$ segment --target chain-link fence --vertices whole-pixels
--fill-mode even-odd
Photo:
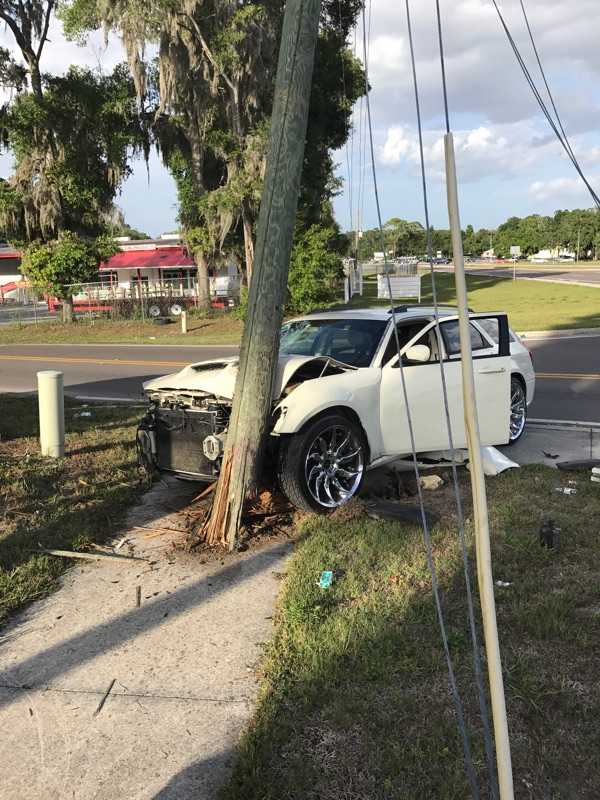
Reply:
[[[128,283],[101,282],[71,285],[66,288],[72,293],[74,314],[78,316],[103,317],[110,319],[148,319],[180,315],[183,310],[197,308],[203,303],[197,282],[183,280],[171,279],[155,282],[142,278]],[[235,305],[239,300],[239,279],[234,277],[222,277],[218,276],[209,278],[210,305],[215,308],[227,309]],[[53,301],[50,306],[56,309],[61,305],[60,301]]]

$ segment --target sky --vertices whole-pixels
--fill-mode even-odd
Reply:
[[[490,0],[440,0],[442,16],[451,127],[455,138],[462,225],[493,228],[511,215],[551,214],[558,208],[590,207],[593,202],[552,133],[522,75]],[[424,222],[414,97],[408,45],[405,4],[396,0],[371,0],[368,59],[376,167],[383,222],[393,216]],[[555,99],[573,148],[591,184],[600,191],[600,49],[596,43],[600,23],[600,2],[593,0],[523,0]],[[431,224],[447,228],[443,166],[443,105],[434,0],[410,0],[422,118]],[[375,227],[377,220],[370,164],[367,158],[364,103],[355,108],[353,135],[346,148],[334,154],[343,188],[333,204],[342,229]],[[148,177],[144,162],[137,162],[117,201],[130,225],[156,235],[176,226],[176,194],[172,179],[153,153]],[[100,35],[93,35],[84,48],[65,41],[56,22],[44,52],[43,69],[56,73],[64,72],[71,62],[109,70],[124,57],[120,42],[112,37],[106,47]],[[505,0],[499,5],[537,83],[542,85],[524,23],[519,0]],[[15,50],[9,31],[1,29],[0,44]],[[10,157],[0,157],[0,176],[10,173]],[[357,31],[357,55],[362,53],[362,32]]]

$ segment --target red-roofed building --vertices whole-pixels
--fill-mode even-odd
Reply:
[[[180,285],[182,289],[192,290],[196,280],[196,264],[180,241],[162,240],[147,241],[118,241],[121,250],[100,266],[100,280],[105,283],[127,289],[136,284],[165,285]]]
[[[27,285],[20,272],[21,257],[20,253],[9,246],[0,246],[0,303],[7,299],[13,299],[17,296],[19,289]]]

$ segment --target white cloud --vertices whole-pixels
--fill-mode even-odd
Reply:
[[[508,123],[540,115],[539,109],[519,68],[490,0],[460,0],[455,3],[441,2],[449,97],[451,114],[475,114],[487,122]],[[600,118],[600,101],[593,88],[600,76],[600,50],[597,46],[597,32],[600,21],[600,4],[595,0],[528,0],[527,11],[540,53],[568,130],[578,132],[595,128]],[[373,0],[371,13],[370,76],[373,89],[373,104],[376,117],[386,124],[405,122],[414,115],[413,92],[404,6],[392,0]],[[426,120],[440,115],[442,110],[441,81],[434,2],[411,2],[411,15],[423,114]],[[514,0],[502,4],[503,13],[535,79],[540,80],[519,4]],[[590,81],[591,91],[576,89],[577,83]]]
[[[530,184],[528,192],[531,197],[536,201],[543,202],[550,200],[565,204],[571,203],[575,200],[586,207],[592,205],[592,201],[588,191],[580,177],[561,177],[543,181],[534,181]],[[587,176],[588,180],[593,187],[600,187],[600,176]]]
[[[480,125],[471,129],[454,132],[454,143],[457,165],[461,181],[473,181],[494,175],[504,178],[520,175],[524,169],[542,161],[552,151],[556,151],[556,144],[552,141],[535,148],[531,147],[532,129],[517,125],[492,126]],[[384,166],[396,168],[406,165],[413,169],[421,166],[417,134],[411,127],[393,126],[388,129],[383,144],[379,150],[379,161]],[[424,156],[428,177],[443,179],[444,171],[444,143],[443,132],[439,130],[424,131]]]

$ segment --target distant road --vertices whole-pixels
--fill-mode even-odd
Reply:
[[[176,371],[190,363],[237,354],[237,346],[192,346],[188,347],[144,345],[111,345],[0,345],[0,392],[27,392],[36,390],[36,373],[41,370],[54,369],[63,371],[66,391],[73,396],[83,399],[121,399],[138,400],[142,398],[142,383],[150,378]]]
[[[150,345],[0,345],[0,392],[24,392],[36,390],[36,372],[45,369],[58,369],[64,372],[66,390],[80,399],[114,399],[141,400],[142,384],[145,380],[179,370],[182,366],[199,361],[237,355],[237,346],[193,346],[189,347]],[[600,334],[563,336],[557,334],[556,338],[527,339],[526,344],[531,349],[538,378],[536,397],[530,411],[531,418],[558,419],[600,422]]]
[[[591,268],[587,269],[565,269],[558,267],[539,268],[535,269],[517,266],[517,278],[523,278],[548,282],[562,282],[583,285],[600,285],[600,269]],[[513,274],[512,267],[484,267],[467,265],[467,274],[471,275],[500,278],[511,279]],[[451,265],[446,266],[436,266],[436,272],[453,272],[455,268]]]

